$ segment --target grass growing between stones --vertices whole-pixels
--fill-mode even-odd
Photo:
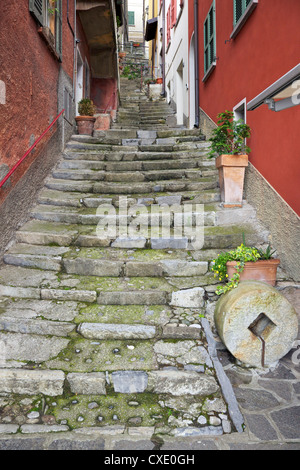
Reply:
[[[168,322],[172,316],[172,312],[168,307],[158,306],[152,306],[146,307],[142,305],[128,305],[122,306],[114,305],[102,306],[93,304],[81,310],[79,315],[75,319],[75,323],[88,322],[93,322],[123,324],[135,324],[158,325],[162,325]]]
[[[43,364],[43,368],[58,369],[68,372],[92,372],[122,370],[147,370],[156,368],[156,361],[153,355],[153,341],[147,340],[128,340],[124,341],[118,340],[89,340],[78,338],[78,337],[70,341],[68,347],[61,352],[57,357]]]

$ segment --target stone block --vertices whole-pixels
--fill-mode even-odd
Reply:
[[[204,303],[204,298],[205,290],[199,286],[195,288],[188,289],[177,291],[172,293],[171,305],[179,307],[190,308],[196,308],[203,307]]]
[[[127,238],[119,237],[113,242],[111,246],[115,248],[129,248],[127,249],[136,248],[144,248],[146,244],[146,238],[142,237],[133,237]]]
[[[111,121],[111,115],[109,114],[100,114],[96,116],[96,120],[94,124],[94,129],[95,131],[102,130],[106,130],[110,129]],[[94,134],[95,136],[98,134]]]
[[[106,382],[105,373],[101,372],[96,372],[94,373],[69,373],[67,376],[67,380],[71,390],[74,393],[82,395],[106,395],[106,390],[105,386]]]
[[[175,396],[197,395],[202,396],[206,396],[215,393],[220,389],[214,377],[191,371],[185,371],[161,370],[159,371],[153,371],[149,372],[148,390],[157,393],[166,393]]]
[[[154,249],[168,249],[166,248],[175,249],[187,249],[188,247],[188,239],[187,237],[175,238],[174,237],[166,238],[160,237],[162,238],[151,238],[151,248]]]
[[[63,262],[64,267],[67,273],[82,275],[87,276],[103,276],[116,277],[120,276],[122,268],[124,263],[116,261],[101,260],[95,259],[91,259],[78,258],[74,259],[64,259]]]
[[[33,370],[15,369],[0,369],[0,393],[28,395],[36,395],[41,393],[47,396],[58,396],[63,394],[63,390],[65,375],[62,371]]]
[[[147,387],[148,381],[148,376],[146,372],[140,371],[119,371],[111,373],[111,377],[115,393],[125,393],[129,394],[136,393],[141,393],[145,391]]]
[[[91,339],[144,339],[153,338],[156,333],[155,327],[143,325],[112,324],[96,323],[83,323],[79,325],[78,330],[79,333],[86,338]]]
[[[97,293],[93,291],[73,290],[48,289],[41,289],[41,298],[44,300],[60,300],[64,301],[67,300],[72,300],[80,302],[95,302],[97,297]]]

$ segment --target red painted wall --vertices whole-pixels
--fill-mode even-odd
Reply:
[[[217,66],[205,83],[201,82],[204,75],[203,44],[203,24],[213,0],[200,0],[199,5],[199,33],[200,107],[216,122],[218,113],[226,109],[230,110],[245,98],[248,102],[299,63],[300,37],[300,2],[293,0],[260,0],[256,8],[235,39],[225,43],[230,37],[233,27],[233,0],[216,0],[216,20],[217,42],[216,48]],[[247,122],[252,129],[252,136],[248,143],[251,149],[250,161],[278,193],[299,215],[300,213],[299,180],[300,174],[300,151],[298,141],[300,121],[300,106],[277,113],[270,111],[266,104],[255,110],[247,112]],[[193,1],[189,0],[189,35],[193,30]]]
[[[94,102],[97,108],[97,113],[102,113],[106,110],[109,112],[116,109],[117,107],[118,94],[117,91],[117,80],[113,78],[104,79],[100,79],[94,78],[91,85],[91,98]]]
[[[61,110],[58,106],[58,79],[61,66],[71,80],[73,80],[74,50],[72,32],[67,22],[67,2],[63,0],[63,59],[61,63],[55,58],[38,32],[39,26],[28,10],[29,0],[12,0],[1,5],[0,24],[0,79],[6,84],[6,104],[0,104],[0,168],[4,163],[10,170],[35,140],[39,137]],[[39,154],[55,131],[56,127],[50,132],[10,178],[10,184],[0,189],[0,205],[9,193]],[[83,58],[88,57],[88,50],[84,33],[78,21],[77,30],[77,35],[81,41],[80,47]],[[74,2],[69,1],[69,21],[74,31]]]

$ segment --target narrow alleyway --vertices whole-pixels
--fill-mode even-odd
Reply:
[[[208,264],[222,250],[240,245],[244,233],[247,245],[266,246],[271,236],[257,221],[255,211],[246,201],[241,209],[222,209],[214,162],[205,157],[207,142],[199,129],[190,130],[177,126],[174,112],[164,100],[150,101],[137,83],[123,78],[121,82],[121,102],[116,123],[107,131],[96,131],[94,137],[74,135],[65,149],[57,166],[48,177],[28,220],[17,232],[6,252],[0,271],[0,344],[4,359],[0,369],[0,448],[35,445],[39,448],[152,449],[181,449],[300,448],[299,420],[300,366],[286,356],[274,370],[261,371],[239,366],[220,342],[214,329],[213,318],[218,280],[213,277]],[[278,275],[278,288],[292,295],[294,286],[281,269]]]

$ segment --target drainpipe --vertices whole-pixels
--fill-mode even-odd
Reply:
[[[152,80],[154,77],[155,59],[155,39],[153,39],[152,42]],[[155,6],[155,0],[152,0],[152,18],[156,17],[155,16],[154,14]]]
[[[76,60],[76,32],[75,34],[76,28],[76,0],[74,2],[74,29],[72,28],[69,17],[69,0],[67,0],[67,22],[70,29],[72,33],[73,37],[74,50],[73,57],[73,84],[72,97],[74,101],[75,99],[75,78]]]
[[[162,89],[161,96],[163,96],[164,97],[166,93],[165,90],[165,45],[165,38],[166,40],[165,33],[165,0],[163,0],[162,5],[162,28],[163,32],[162,51],[162,81],[163,81],[162,85]]]
[[[200,108],[199,85],[199,50],[198,19],[198,15],[199,11],[198,4],[198,0],[194,0],[194,33],[195,43],[194,48],[195,60],[194,58],[195,66],[195,122],[194,127],[199,129],[200,121]]]

